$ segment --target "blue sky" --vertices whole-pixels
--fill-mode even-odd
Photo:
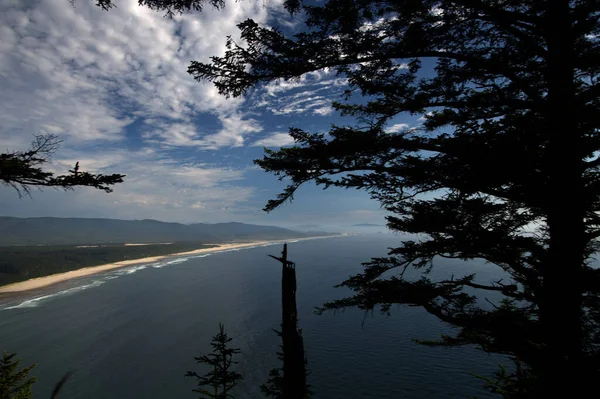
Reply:
[[[83,169],[99,173],[124,173],[128,177],[110,194],[91,189],[78,189],[74,192],[47,190],[33,193],[33,198],[19,198],[12,188],[0,187],[3,216],[107,217],[129,219],[147,218],[188,223],[234,221],[292,227],[303,225],[341,228],[357,223],[384,224],[384,214],[365,192],[307,186],[299,191],[295,201],[269,214],[261,210],[268,199],[273,198],[285,184],[252,165],[252,160],[261,157],[264,146],[274,148],[292,144],[286,130],[292,126],[315,132],[326,132],[331,123],[351,124],[352,120],[338,116],[329,106],[345,88],[345,80],[327,71],[308,74],[296,82],[274,82],[256,90],[244,98],[230,99],[220,96],[210,84],[197,83],[186,71],[191,60],[208,62],[210,55],[223,55],[226,35],[237,37],[236,23],[250,17],[261,23],[292,29],[293,21],[282,9],[281,0],[228,2],[224,10],[214,10],[208,7],[201,13],[165,18],[163,13],[137,6],[137,0],[115,0],[117,7],[106,13],[89,0],[76,0],[72,7],[67,0],[2,0],[0,7],[0,128],[4,150],[26,149],[34,134],[55,133],[64,141],[51,166],[56,172],[64,172],[78,161]],[[419,124],[418,117],[395,120],[389,129],[396,130]]]

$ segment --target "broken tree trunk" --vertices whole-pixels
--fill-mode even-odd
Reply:
[[[269,254],[269,256],[279,261],[282,265],[282,328],[281,335],[282,339],[283,365],[283,374],[281,391],[283,399],[303,399],[307,397],[308,392],[306,380],[306,359],[304,353],[303,339],[301,332],[298,328],[298,323],[296,299],[296,281],[295,264],[287,260],[287,244],[284,244],[282,255],[280,258]]]

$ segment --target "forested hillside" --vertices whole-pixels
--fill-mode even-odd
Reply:
[[[33,278],[74,270],[85,267],[94,266],[126,260],[136,259],[154,256],[166,255],[174,253],[190,251],[210,246],[195,242],[186,242],[166,245],[152,245],[134,246],[112,245],[93,247],[59,246],[26,246],[0,247],[0,286]]]
[[[298,232],[278,227],[253,225],[241,223],[191,224],[170,223],[153,220],[137,220],[133,221],[112,219],[64,218],[26,218],[0,217],[0,246],[45,245],[80,245],[134,243],[148,243],[197,241],[214,243],[235,240],[264,240],[297,238],[328,234],[323,232]]]

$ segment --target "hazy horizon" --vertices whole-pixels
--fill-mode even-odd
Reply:
[[[192,222],[184,223],[175,221],[150,218],[130,219],[126,218],[106,217],[67,217],[45,216],[34,216],[24,217],[9,215],[0,215],[0,218],[11,217],[15,218],[32,219],[52,218],[59,219],[87,219],[110,220],[135,221],[155,221],[163,223],[177,223],[185,225],[200,224],[217,224],[236,223],[249,224],[263,226],[271,226],[284,228],[304,232],[316,231],[335,232],[343,233],[350,232],[368,234],[394,234],[388,230],[385,224],[377,225],[361,225],[357,223],[348,222],[344,224],[320,224],[300,225],[284,223],[254,223],[237,220],[229,220],[210,222]],[[341,229],[345,229],[350,231],[337,231]]]

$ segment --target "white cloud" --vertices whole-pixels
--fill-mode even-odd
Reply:
[[[148,142],[157,143],[165,147],[203,147],[204,141],[200,138],[202,135],[197,126],[190,122],[171,123],[161,120],[148,119],[145,121],[150,130],[144,132],[143,136]]]
[[[333,108],[330,106],[326,106],[322,107],[316,108],[312,110],[313,114],[319,115],[322,116],[326,116],[330,115],[333,111]]]
[[[396,123],[398,124],[394,124],[385,130],[386,132],[391,133],[397,133],[408,128],[409,126],[408,124],[404,123]]]
[[[227,34],[239,35],[235,24],[250,16],[260,22],[267,19],[267,9],[259,2],[229,2],[223,11],[206,7],[203,12],[176,16],[172,19],[164,18],[163,14],[138,5],[136,0],[124,0],[108,12],[103,11],[90,1],[78,1],[73,8],[64,0],[46,0],[37,2],[3,2],[0,6],[0,78],[3,89],[0,93],[0,124],[3,136],[22,136],[24,132],[30,133],[57,132],[67,141],[121,141],[125,134],[124,128],[138,118],[163,118],[163,124],[172,124],[174,130],[182,130],[200,111],[219,115],[225,122],[244,101],[240,99],[224,99],[210,83],[198,83],[186,72],[190,60],[208,61],[209,56],[223,53]],[[214,145],[239,145],[239,137],[227,140],[219,139],[232,131],[224,122],[223,135],[213,139]],[[189,140],[179,138],[184,144]]]
[[[246,136],[263,131],[263,126],[258,120],[250,118],[244,118],[243,114],[236,113],[228,115],[219,115],[218,119],[223,127],[217,133],[207,133],[200,124],[190,122],[170,123],[163,120],[146,120],[149,130],[144,133],[144,137],[151,142],[159,144],[164,147],[195,147],[199,149],[210,150],[215,150],[224,147],[239,147],[245,145]]]
[[[320,71],[315,71],[307,73],[294,80],[288,81],[281,79],[266,84],[252,100],[255,108],[265,107],[275,115],[296,115],[309,113],[313,115],[324,116],[330,115],[333,111],[330,105],[333,100],[338,98],[347,82],[345,78],[336,77],[333,71],[327,69]]]
[[[270,147],[281,147],[289,145],[294,144],[294,140],[288,133],[276,132],[266,137],[256,141],[251,146]]]
[[[323,106],[329,107],[331,100],[326,99],[322,96],[316,96],[312,97],[309,97],[292,101],[291,101],[284,105],[279,107],[273,107],[269,109],[273,114],[278,115],[300,114],[306,112],[312,111],[313,113],[317,113],[313,110],[316,108],[323,108]],[[302,92],[305,93],[310,93],[308,92]]]
[[[254,119],[244,119],[240,114],[235,114],[231,115],[218,117],[220,118],[223,128],[217,133],[212,135],[206,136],[205,140],[207,149],[216,149],[224,146],[239,147],[244,145],[245,137],[250,134],[261,132],[263,129],[262,124],[258,121]]]
[[[299,78],[287,81],[283,79],[276,80],[265,85],[264,89],[270,96],[274,96],[278,94],[302,87],[313,86],[342,86],[346,84],[347,80],[343,78],[336,78],[334,72],[328,68],[324,68],[326,69],[309,72],[300,76]]]

